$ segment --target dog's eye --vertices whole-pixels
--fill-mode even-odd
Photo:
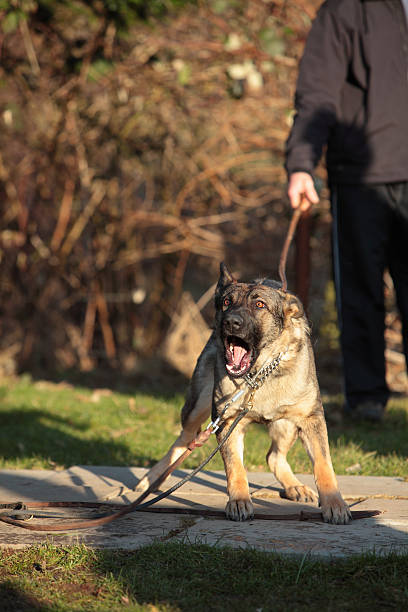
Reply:
[[[257,300],[255,305],[256,305],[257,308],[265,308],[266,306],[264,302],[260,300]]]
[[[223,303],[225,307],[228,307],[231,303],[231,302],[230,298],[224,298],[224,299]]]

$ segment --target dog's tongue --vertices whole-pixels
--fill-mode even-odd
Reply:
[[[247,351],[242,347],[238,345],[234,345],[232,353],[233,361],[233,365],[236,369],[240,369],[241,363],[243,358],[247,353]]]
[[[250,354],[247,349],[242,346],[238,344],[231,344],[229,348],[228,354],[228,360],[226,364],[227,371],[234,375],[243,374],[248,368],[250,364]]]

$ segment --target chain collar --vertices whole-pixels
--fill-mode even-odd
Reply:
[[[273,361],[268,364],[264,366],[254,375],[252,375],[249,373],[244,376],[245,381],[251,389],[256,390],[260,388],[264,383],[268,376],[274,372],[278,368],[283,357],[285,353],[282,351]]]
[[[283,350],[272,362],[261,367],[261,368],[256,374],[252,375],[248,373],[243,377],[250,391],[248,400],[242,406],[242,410],[249,411],[253,406],[253,398],[255,393],[264,383],[267,378],[278,368],[285,353]],[[229,407],[245,393],[246,389],[239,389],[225,405],[223,409],[215,421],[212,421],[207,427],[207,429],[212,429],[211,433],[215,433],[219,428],[220,421]]]

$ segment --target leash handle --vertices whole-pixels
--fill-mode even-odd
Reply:
[[[286,292],[287,290],[286,266],[288,251],[294,236],[297,225],[302,213],[300,206],[294,210],[287,234],[282,250],[279,263],[279,276],[282,283],[282,291]]]

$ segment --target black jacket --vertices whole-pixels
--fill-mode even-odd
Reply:
[[[329,177],[332,181],[344,183],[380,183],[408,180],[408,26],[401,0],[327,0],[320,8],[309,34],[300,66],[295,99],[296,115],[287,143],[286,156],[286,168],[289,175],[296,170],[312,173],[322,154],[323,148],[327,145],[326,161]]]

